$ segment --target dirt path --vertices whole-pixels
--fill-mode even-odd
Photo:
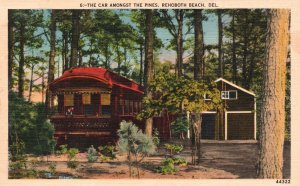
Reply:
[[[156,173],[154,170],[164,158],[163,154],[165,154],[161,148],[157,155],[146,158],[141,167],[141,178],[161,179],[194,179],[227,178],[231,179],[238,178],[256,178],[256,169],[255,167],[258,154],[258,144],[254,141],[229,141],[225,142],[213,141],[203,141],[202,146],[202,159],[199,166],[193,166],[189,165],[184,167],[178,167],[179,171],[173,175],[164,175]],[[68,169],[66,164],[67,158],[66,156],[52,156],[48,158],[48,163],[45,161],[38,163],[37,169],[47,171],[49,166],[49,162],[56,162],[56,169],[58,172],[71,174],[79,178],[98,179],[118,179],[129,178],[128,169],[125,155],[118,155],[116,160],[105,162],[88,163],[86,157],[85,153],[80,153],[76,156],[79,162],[79,167],[75,170]],[[284,178],[290,178],[290,144],[286,144],[284,152]],[[190,153],[189,146],[186,142],[185,149],[180,155],[190,162]]]

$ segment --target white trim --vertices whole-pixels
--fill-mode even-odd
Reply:
[[[226,113],[253,113],[253,111],[226,111]]]
[[[188,124],[190,121],[190,112],[188,111],[186,112],[187,116]],[[187,138],[190,139],[190,128],[188,128],[187,134]]]
[[[256,110],[254,110],[254,112],[252,111],[225,111],[225,140],[227,140],[227,129],[228,125],[227,120],[227,114],[241,113],[254,113],[254,140],[256,140]],[[254,107],[256,109],[256,100],[254,97],[255,102]]]
[[[256,135],[257,133],[256,129],[257,131],[257,127],[256,114],[256,98],[254,98],[254,140],[256,140]]]
[[[227,123],[227,112],[225,112],[225,140],[227,140],[227,126],[228,128]]]
[[[214,81],[217,82],[222,81],[236,88],[249,94],[255,96],[255,94],[254,93],[247,90],[239,86],[234,84],[234,83],[228,81],[222,78],[218,78],[218,79]]]
[[[214,114],[218,112],[215,111],[205,111],[201,112],[201,114]]]
[[[238,94],[237,90],[222,90],[221,93],[221,99],[228,100],[237,100],[238,98]],[[236,94],[235,93],[235,98],[230,98],[230,92],[235,92]]]

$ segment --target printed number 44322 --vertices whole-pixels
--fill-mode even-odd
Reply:
[[[283,179],[281,180],[276,180],[276,183],[286,184],[290,184],[290,180],[288,179]]]

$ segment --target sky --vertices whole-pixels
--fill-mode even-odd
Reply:
[[[175,51],[170,49],[166,49],[169,42],[172,38],[171,34],[169,32],[166,28],[156,28],[155,30],[158,38],[160,38],[165,45],[165,47],[161,48],[159,52],[158,51],[159,56],[158,56],[161,62],[168,61],[175,63],[176,59],[176,53]],[[207,18],[206,20],[202,22],[203,26],[204,38],[204,43],[205,45],[210,44],[217,44],[218,37],[217,18],[215,14],[206,14]],[[121,16],[121,18],[125,24],[129,24],[135,27],[128,16]],[[42,49],[45,51],[49,51],[50,49],[49,44],[44,35],[43,39],[45,40],[44,45]],[[49,11],[44,11],[44,19],[49,21],[50,17],[50,11],[48,10]],[[37,30],[35,34],[37,35],[45,31],[41,28]],[[185,37],[194,37],[193,34],[193,29],[190,34]],[[56,57],[56,61],[62,61],[61,56],[57,56],[59,57]],[[57,37],[60,38],[61,36],[61,32],[57,32]],[[38,50],[33,54],[35,55],[40,55]],[[183,56],[185,58],[188,54],[188,52],[185,52]],[[185,25],[183,29],[185,33],[187,29]],[[30,52],[30,54],[28,52],[28,56],[32,54],[32,52]],[[116,65],[113,62],[112,66]],[[55,78],[58,76],[56,73]],[[117,13],[120,10],[116,10]]]
[[[217,17],[213,14],[209,14],[207,20],[202,22],[203,26],[204,37],[203,37],[205,46],[206,45],[215,44],[217,44],[218,38],[218,32]],[[165,61],[166,60],[171,61],[174,63],[175,63],[176,57],[176,52],[172,50],[167,50],[163,48],[160,51],[160,55],[159,57],[161,61]],[[160,29],[156,29],[157,36],[161,39],[162,39],[163,43],[168,43],[166,42],[172,38],[172,37],[168,30],[167,29],[159,28]],[[193,33],[192,32],[189,36],[189,37],[193,37]],[[184,57],[189,54],[185,53],[184,53],[183,57]]]
[[[215,14],[208,14],[206,15],[208,19],[202,22],[203,26],[204,38],[204,44],[217,44],[218,37],[217,18]],[[167,61],[171,61],[175,64],[176,57],[176,53],[175,51],[170,49],[170,50],[166,49],[166,47],[168,43],[172,38],[172,37],[168,30],[164,28],[156,28],[155,30],[158,38],[160,38],[165,45],[158,53],[159,53],[159,58],[161,62]],[[42,50],[47,51],[51,50],[48,42],[45,37],[44,35],[43,38],[45,41]],[[44,19],[49,21],[50,17],[50,11],[48,10],[49,11],[44,11]],[[123,22],[129,24],[133,24],[130,19],[131,18],[126,17],[122,17]],[[35,34],[37,35],[45,31],[41,28],[37,30]],[[57,56],[55,60],[61,64],[61,56]],[[42,55],[39,51],[34,51],[33,53],[37,56]],[[57,32],[57,37],[60,38],[61,36],[61,32]],[[186,37],[194,37],[192,32]],[[28,51],[27,55],[32,55],[32,51]],[[186,51],[183,56],[185,58],[188,54]],[[56,79],[59,75],[58,73],[55,73],[55,77]],[[184,32],[188,29],[184,26]],[[113,62],[112,66],[114,69],[115,64]],[[29,75],[28,70],[26,70],[27,72],[27,76]],[[61,69],[62,67],[60,66],[60,73],[61,75]],[[39,83],[41,82],[37,82],[35,83]]]
[[[204,44],[217,44],[218,38],[218,31],[217,18],[215,14],[206,14],[207,18],[208,19],[202,22],[203,26],[204,38]],[[176,52],[172,50],[168,50],[164,47],[160,49],[159,54],[160,61],[170,61],[174,63],[175,63],[176,57]],[[155,29],[157,36],[157,37],[161,39],[163,43],[167,45],[168,43],[172,38],[171,34],[169,32],[166,28],[157,28]],[[125,22],[133,26],[134,27],[129,17],[124,16],[120,18]],[[194,37],[192,32],[186,37]],[[183,30],[186,31],[188,27],[184,25],[184,26]],[[184,54],[183,58],[184,57],[189,54],[185,53]]]

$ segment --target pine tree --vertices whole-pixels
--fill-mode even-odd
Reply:
[[[51,21],[50,38],[50,54],[49,61],[48,78],[48,85],[54,80],[55,66],[55,57],[56,39],[56,10],[52,10],[51,15]],[[46,108],[49,113],[51,106],[53,106],[53,100],[48,89],[47,88],[46,95]]]
[[[145,82],[146,96],[147,98],[151,98],[152,97],[152,93],[151,92],[147,90],[149,84],[152,80],[154,76],[153,69],[153,42],[154,38],[153,31],[154,33],[153,22],[153,10],[145,10],[146,14],[146,20],[145,18],[146,27],[145,46],[145,76],[144,78]],[[153,122],[152,118],[148,118],[147,120],[146,118],[145,130],[146,134],[150,136],[152,135],[152,128]]]
[[[11,91],[13,86],[12,77],[13,71],[13,67],[14,59],[13,61],[14,53],[14,19],[13,10],[9,10],[8,13],[8,20],[9,18],[8,25],[8,53],[9,51],[8,60],[8,87],[9,91]]]
[[[69,68],[74,67],[76,67],[78,64],[78,50],[80,34],[80,14],[81,14],[80,10],[72,10],[72,34],[71,51],[70,64]]]
[[[262,123],[260,133],[260,148],[258,164],[258,178],[275,178],[280,179],[282,178],[283,156],[284,133],[285,123],[285,106],[286,72],[286,65],[288,53],[289,33],[289,16],[290,12],[286,9],[273,9],[269,10],[268,23],[267,47],[265,64],[264,69],[264,86],[263,103],[261,113],[261,117]]]
[[[204,75],[204,62],[203,58],[204,52],[203,31],[202,24],[202,11],[201,9],[197,9],[195,10],[194,11],[194,21],[195,39],[194,60],[194,79],[202,79]]]

